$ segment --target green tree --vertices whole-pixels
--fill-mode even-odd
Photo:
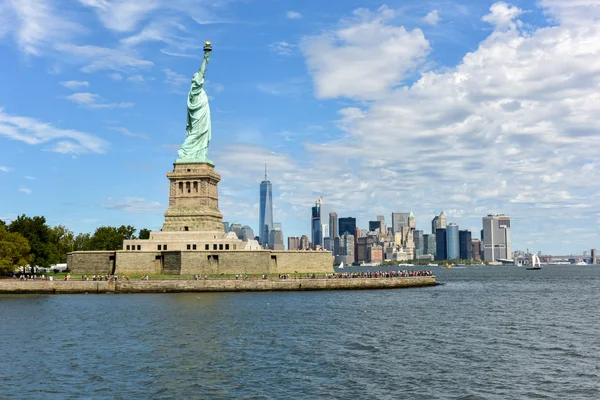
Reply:
[[[20,234],[8,232],[6,224],[0,221],[0,275],[7,275],[11,273],[19,266],[24,266],[30,263],[30,247],[27,239]]]
[[[74,247],[74,233],[63,225],[59,225],[51,228],[51,256],[50,258],[53,264],[60,263],[67,263],[67,253],[73,251]]]
[[[132,226],[128,225],[128,226],[121,225],[118,229],[117,227],[117,232],[121,235],[122,235],[123,239],[134,239],[138,238],[135,235],[136,230],[137,229]]]
[[[51,254],[52,250],[51,239],[52,234],[50,228],[46,223],[45,217],[36,216],[34,217],[28,217],[23,214],[11,223],[7,230],[12,233],[18,233],[27,239],[30,247],[31,256],[30,265],[48,268],[52,263]]]
[[[139,231],[138,239],[149,239],[151,231],[148,229],[144,228]]]
[[[124,239],[135,239],[135,228],[131,226],[126,226],[122,225],[120,228],[104,226],[97,228],[90,240],[90,250],[118,250],[122,249]]]
[[[88,233],[79,233],[74,239],[73,247],[73,251],[86,251],[91,250],[91,235]]]

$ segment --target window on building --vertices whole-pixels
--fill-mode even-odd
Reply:
[[[141,245],[137,245],[137,250],[141,250]]]
[[[229,250],[230,249],[230,245],[228,244],[226,244],[225,247],[226,250]]]
[[[130,250],[130,245],[126,245],[126,250]]]
[[[217,244],[213,244],[213,250],[217,250]]]
[[[187,244],[187,250],[191,250],[191,245],[189,244]]]
[[[223,244],[219,244],[219,250],[223,250]]]
[[[163,248],[166,252],[167,248],[167,245],[165,244],[164,243]]]
[[[181,182],[179,182],[179,192],[180,194],[183,193],[183,183]]]
[[[187,226],[185,226],[184,229],[184,231],[189,231],[189,227]]]
[[[190,182],[186,182],[186,191],[187,193],[191,193],[190,184]]]
[[[194,193],[198,193],[198,182],[193,182]]]
[[[158,244],[160,245],[157,245],[157,250],[159,250],[159,252],[162,248],[162,245]]]
[[[210,250],[210,248],[209,244],[205,244],[205,250]]]
[[[196,244],[193,244],[192,249],[195,250],[197,249]]]

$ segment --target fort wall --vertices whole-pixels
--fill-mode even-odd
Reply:
[[[324,251],[282,251],[260,250],[253,251],[235,250],[227,251],[123,251],[75,252],[69,253],[67,263],[70,272],[76,274],[100,275],[125,274],[167,274],[174,275],[187,274],[194,275],[247,274],[251,275],[258,274],[329,273],[334,272],[331,253]]]

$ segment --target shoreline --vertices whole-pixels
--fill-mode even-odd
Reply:
[[[363,290],[409,288],[425,287],[437,285],[436,276],[417,276],[413,277],[369,278],[307,278],[239,280],[233,279],[208,279],[204,280],[174,279],[99,281],[53,280],[34,280],[23,281],[8,279],[0,279],[0,294],[49,294],[136,293],[174,293],[197,292],[245,292],[268,291],[313,291],[336,290]]]

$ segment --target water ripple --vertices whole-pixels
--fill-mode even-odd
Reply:
[[[193,399],[216,398],[267,399],[295,398],[370,399],[552,399],[559,398],[600,399],[600,343],[597,339],[600,323],[595,316],[600,306],[600,267],[548,267],[536,274],[517,268],[470,268],[434,271],[445,285],[419,290],[348,291],[328,292],[25,296],[0,296],[2,373],[0,377],[0,398],[55,399]]]

